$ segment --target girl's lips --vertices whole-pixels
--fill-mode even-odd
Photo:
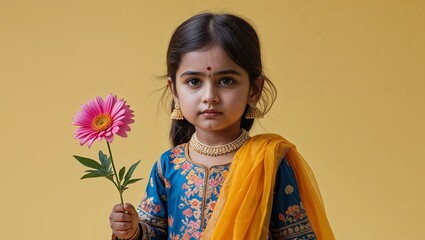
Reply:
[[[214,117],[220,114],[220,112],[216,110],[210,109],[208,109],[203,111],[200,113],[204,116],[209,117]]]
[[[212,109],[208,109],[206,110],[205,110],[202,112],[200,113],[219,113],[219,111]]]

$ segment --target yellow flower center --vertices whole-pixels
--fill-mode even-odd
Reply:
[[[109,128],[112,124],[112,118],[109,114],[103,113],[99,114],[93,119],[93,120],[91,125],[93,130],[100,132],[105,130]]]

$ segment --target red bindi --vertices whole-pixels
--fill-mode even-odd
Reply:
[[[208,77],[211,77],[211,73],[210,70],[211,72],[211,67],[209,66],[208,65],[207,69],[209,72]]]

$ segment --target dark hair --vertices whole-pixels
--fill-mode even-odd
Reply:
[[[257,105],[264,114],[270,109],[276,97],[276,90],[272,82],[267,78],[263,72],[259,39],[253,27],[246,21],[240,17],[230,14],[201,13],[190,18],[178,26],[171,38],[167,53],[167,77],[171,78],[174,87],[176,83],[176,73],[178,69],[182,58],[186,53],[214,46],[218,46],[222,48],[233,61],[245,70],[248,74],[251,88],[255,91],[259,92],[260,98]],[[188,142],[195,131],[195,127],[185,119],[183,120],[172,120],[172,125],[170,131],[170,136],[173,146],[183,143]],[[242,117],[241,127],[248,131],[250,130],[255,120]],[[263,81],[260,85],[256,82],[260,76]],[[171,110],[175,109],[173,99],[171,105]],[[246,106],[244,117],[249,106]]]

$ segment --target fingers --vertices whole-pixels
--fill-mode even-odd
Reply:
[[[138,216],[138,214],[136,210],[133,205],[129,203],[125,203],[123,207],[125,212],[129,214],[134,216]]]
[[[113,233],[117,238],[122,239],[130,239],[134,234],[134,233],[136,230],[132,231],[114,231]]]
[[[128,214],[128,211],[124,208],[123,204],[118,204],[114,206],[109,218],[111,222],[118,222],[131,221],[133,217],[131,214]],[[125,212],[127,211],[127,213]]]
[[[133,228],[138,228],[139,220],[139,216],[136,210],[132,204],[127,203],[123,205],[126,213],[132,217],[132,224]]]
[[[112,212],[109,217],[110,221],[113,222],[132,222],[132,221],[134,217],[133,215],[127,214],[123,212],[120,212],[116,213]]]
[[[117,204],[113,207],[112,211],[115,212],[123,212],[125,211],[124,206],[124,205],[120,203],[121,204]]]
[[[117,231],[121,232],[126,231],[128,231],[132,229],[132,227],[133,227],[131,222],[111,222],[110,224],[112,229],[115,231],[113,232]]]
[[[128,239],[132,237],[135,233],[136,232],[138,227],[138,223],[135,224],[135,225],[131,222],[110,222],[110,225],[114,235],[120,239]]]
[[[128,203],[124,204],[118,204],[114,206],[111,213],[109,217],[110,222],[110,226],[115,236],[119,238],[130,238],[136,231],[138,227],[138,223],[139,219],[138,215],[133,205]]]
[[[121,204],[117,204],[114,206],[112,211],[115,212],[119,212],[128,213],[132,215],[137,215],[137,212],[132,204],[128,203],[123,204],[125,205]]]

